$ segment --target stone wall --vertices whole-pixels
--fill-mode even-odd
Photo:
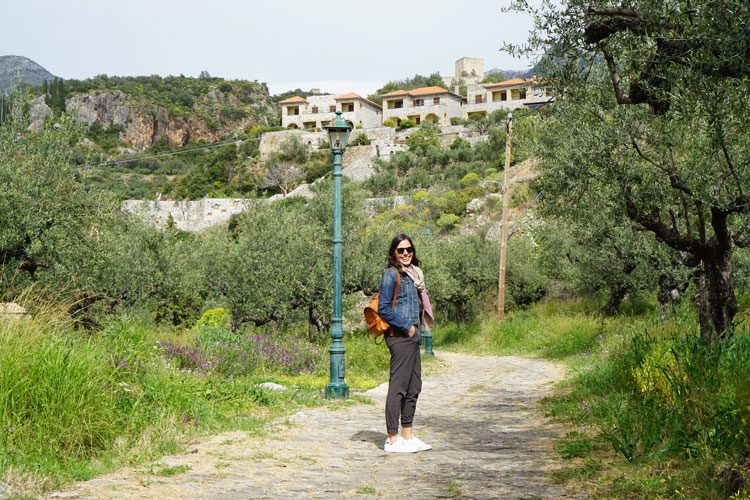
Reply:
[[[270,132],[264,133],[261,137],[259,148],[261,162],[267,160],[270,154],[279,152],[282,144],[290,138],[295,136],[300,138],[301,141],[313,149],[318,149],[321,143],[328,141],[328,134],[324,131],[319,132],[299,130],[283,130],[285,131]]]
[[[342,162],[342,175],[352,180],[359,181],[367,180],[373,173],[373,166],[372,161],[376,156],[377,146],[373,144],[365,146],[351,146],[346,149]]]
[[[369,129],[353,129],[350,134],[350,140],[364,133],[371,142],[369,146],[349,146],[346,150],[343,160],[343,175],[353,180],[364,181],[372,175],[374,170],[373,159],[380,157],[387,157],[399,151],[407,151],[406,138],[417,129],[406,129],[398,132],[390,127],[380,127]],[[301,141],[313,149],[318,149],[322,142],[328,142],[327,132],[316,132],[297,130],[286,130],[284,131],[270,132],[263,134],[260,144],[260,157],[263,162],[273,153],[279,152],[282,144],[292,136],[299,137]],[[441,127],[441,145],[447,147],[458,137],[464,138],[472,144],[487,139],[486,135],[479,135],[474,128],[461,125]]]
[[[121,211],[135,214],[148,224],[158,228],[167,228],[171,216],[175,227],[181,230],[193,232],[202,230],[215,225],[228,222],[232,215],[238,214],[249,209],[252,202],[246,199],[219,199],[207,198],[202,200],[192,201],[162,201],[126,200],[121,205]]]

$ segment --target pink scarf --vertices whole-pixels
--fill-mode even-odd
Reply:
[[[406,267],[402,267],[403,271],[412,279],[418,291],[423,310],[422,322],[428,330],[431,330],[434,320],[434,315],[424,280],[424,275],[421,269],[415,265],[411,265]]]

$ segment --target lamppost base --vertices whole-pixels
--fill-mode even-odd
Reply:
[[[341,384],[327,384],[325,391],[325,399],[347,399],[349,396],[349,389],[346,383]]]
[[[421,331],[422,338],[425,348],[425,354],[434,357],[434,353],[432,348],[433,346],[433,338],[431,330],[422,327],[422,333]]]

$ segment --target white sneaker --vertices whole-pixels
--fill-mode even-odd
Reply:
[[[408,444],[409,443],[400,436],[398,436],[396,440],[392,442],[387,439],[385,440],[384,449],[385,452],[394,453],[414,453],[418,451],[416,448]]]
[[[432,449],[431,445],[425,443],[414,435],[411,439],[405,441],[409,447],[414,448],[418,451],[426,451]]]

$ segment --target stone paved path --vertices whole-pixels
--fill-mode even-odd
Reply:
[[[451,498],[546,498],[572,496],[568,492],[550,482],[549,472],[557,466],[552,446],[554,436],[561,431],[546,421],[539,411],[538,402],[565,375],[562,367],[545,361],[514,357],[481,357],[448,353],[437,353],[447,367],[437,375],[425,378],[415,421],[416,434],[434,446],[433,450],[416,454],[386,454],[382,449],[384,438],[383,408],[387,383],[367,392],[373,404],[359,404],[337,409],[309,409],[291,416],[289,422],[261,439],[236,432],[214,436],[194,446],[194,453],[162,458],[159,463],[173,467],[184,466],[185,472],[169,477],[150,476],[130,468],[77,485],[51,496],[83,498],[212,498],[217,499],[262,498]]]

